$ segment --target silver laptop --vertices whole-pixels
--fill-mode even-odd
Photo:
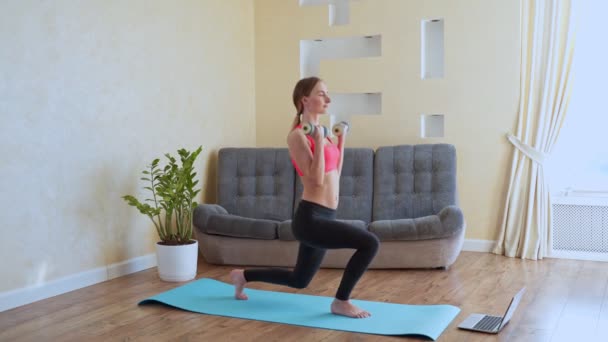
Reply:
[[[510,304],[503,317],[474,313],[467,317],[458,327],[458,328],[495,334],[501,331],[504,326],[509,322],[525,291],[525,286],[513,297]]]

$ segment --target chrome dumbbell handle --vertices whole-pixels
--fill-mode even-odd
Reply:
[[[323,137],[327,137],[329,134],[328,128],[324,126],[314,126],[313,124],[309,123],[305,123],[302,125],[302,129],[305,134],[308,135],[312,136],[317,128],[321,129],[323,130],[322,135],[323,133]]]

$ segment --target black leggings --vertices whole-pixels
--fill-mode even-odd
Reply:
[[[319,269],[327,249],[351,248],[356,250],[346,266],[342,280],[336,294],[336,298],[342,300],[348,300],[355,285],[367,268],[376,254],[379,246],[379,241],[375,235],[368,231],[335,220],[336,210],[311,202],[302,200],[299,205],[292,222],[292,229],[295,237],[300,243],[297,262],[293,271],[279,268],[251,269],[243,271],[247,282],[259,281],[287,286],[295,288],[305,288]]]

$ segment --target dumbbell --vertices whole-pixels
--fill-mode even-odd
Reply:
[[[333,126],[332,129],[333,133],[335,136],[339,136],[343,134],[344,132],[349,130],[349,125],[347,122],[343,121],[341,121]]]
[[[305,134],[308,135],[312,136],[317,128],[317,126],[315,126],[310,123],[305,123],[302,125],[302,129]],[[318,128],[323,130],[322,135],[323,133],[323,137],[327,137],[329,135],[329,131],[327,127],[323,126],[318,126]]]

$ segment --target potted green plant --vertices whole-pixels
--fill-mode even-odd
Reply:
[[[178,150],[180,162],[170,154],[165,154],[168,163],[163,167],[159,166],[160,159],[154,159],[142,173],[141,181],[145,182],[143,188],[150,193],[150,198],[145,199],[143,203],[133,196],[127,195],[122,197],[128,204],[137,208],[139,212],[147,216],[152,220],[160,239],[156,246],[158,272],[161,279],[167,281],[185,281],[193,279],[196,275],[198,254],[198,241],[193,239],[192,220],[193,211],[197,204],[194,199],[201,190],[196,188],[198,182],[194,168],[194,162],[202,150],[201,146],[192,153],[184,149]]]

